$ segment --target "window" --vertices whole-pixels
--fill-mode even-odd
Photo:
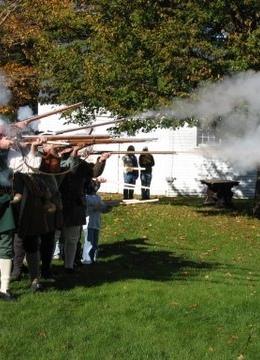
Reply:
[[[204,145],[214,145],[221,144],[222,140],[222,138],[220,137],[216,128],[208,128],[206,129],[198,127],[197,130],[197,146]]]

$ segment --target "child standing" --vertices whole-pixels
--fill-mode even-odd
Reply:
[[[97,193],[100,186],[100,182],[98,181],[92,180],[89,185],[87,189],[86,200],[87,204],[86,213],[86,220],[87,224],[83,227],[85,238],[83,249],[82,264],[92,264],[96,262],[98,257],[98,249],[99,235],[101,227],[101,213],[106,213],[111,211],[111,207],[106,204]]]

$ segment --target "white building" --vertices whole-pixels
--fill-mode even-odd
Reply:
[[[177,130],[160,129],[150,133],[138,133],[135,138],[156,139],[156,140],[133,144],[136,151],[141,151],[145,144],[153,154],[153,151],[176,151],[176,154],[154,154],[155,164],[153,171],[153,177],[151,187],[151,195],[158,195],[175,196],[179,195],[192,196],[204,196],[206,190],[205,185],[200,184],[200,179],[213,178],[221,178],[239,181],[239,185],[233,188],[234,197],[241,198],[254,198],[256,175],[256,171],[244,174],[238,173],[235,169],[235,164],[227,163],[219,160],[210,147],[204,144],[203,134],[201,134],[197,127],[184,127]],[[123,189],[123,171],[121,163],[122,154],[113,154],[107,162],[103,175],[108,181],[101,186],[102,192],[113,193],[122,193]],[[55,114],[36,122],[40,131],[58,131],[78,127],[75,124],[65,125],[59,114]],[[114,151],[125,151],[130,143],[118,144],[95,145],[94,150],[107,152]],[[42,114],[58,108],[49,105],[39,105],[39,114]],[[107,134],[107,126],[101,126],[94,128],[93,134]],[[105,116],[101,116],[97,118],[97,123],[101,123],[112,119]],[[138,178],[135,193],[137,195],[141,193],[140,182]],[[90,160],[95,160],[96,155],[92,155]],[[66,133],[75,135],[79,132]]]

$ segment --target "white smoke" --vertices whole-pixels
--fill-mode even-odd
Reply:
[[[19,122],[20,121],[26,120],[34,116],[33,111],[31,107],[27,105],[25,106],[23,106],[19,107],[17,114],[17,118]],[[28,126],[27,124],[26,130],[30,132],[33,131],[37,130],[37,124],[36,124],[33,122],[31,122]]]
[[[22,121],[27,119],[33,115],[33,113],[32,109],[28,106],[23,106],[18,109],[17,117],[19,121]]]
[[[260,128],[256,127],[255,131],[250,131],[241,137],[231,138],[224,144],[223,144],[219,153],[219,157],[223,160],[230,161],[235,169],[241,173],[245,173],[248,171],[255,170],[260,164]]]
[[[260,73],[249,71],[226,78],[221,81],[200,86],[197,90],[192,93],[190,99],[180,100],[173,101],[172,106],[156,111],[150,111],[141,115],[142,118],[154,117],[158,119],[168,118],[173,120],[178,119],[183,120],[189,118],[194,118],[200,121],[202,126],[207,126],[214,121],[221,119],[221,121],[217,123],[218,133],[224,140],[221,145],[221,149],[217,153],[220,158],[233,163],[240,172],[245,172],[256,169],[260,162]]]
[[[0,134],[6,134],[8,130],[8,125],[6,121],[0,117]]]
[[[8,89],[7,84],[6,77],[1,71],[0,74],[0,106],[3,106],[7,104],[10,100],[11,95],[11,91]]]

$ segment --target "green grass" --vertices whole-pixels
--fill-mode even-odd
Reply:
[[[35,359],[39,360],[88,359],[142,360],[146,359],[185,360],[213,359],[218,360],[258,360],[260,352],[260,321],[259,302],[260,270],[260,221],[252,216],[252,202],[248,200],[234,200],[234,209],[221,209],[203,206],[202,198],[162,198],[156,203],[113,207],[113,212],[103,215],[103,227],[100,238],[99,263],[93,266],[82,267],[75,276],[62,275],[62,261],[55,261],[53,268],[59,274],[55,284],[45,283],[46,291],[40,294],[30,293],[28,278],[12,284],[12,290],[19,298],[15,304],[0,302],[0,359],[11,360]]]

